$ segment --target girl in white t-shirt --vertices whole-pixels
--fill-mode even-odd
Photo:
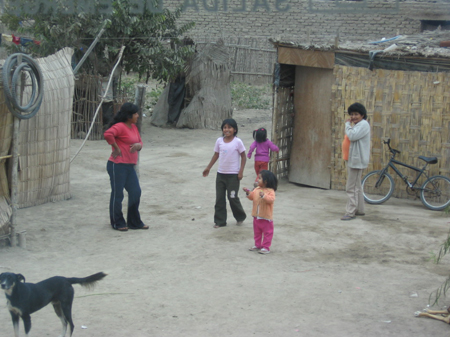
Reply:
[[[236,137],[238,130],[237,122],[233,119],[227,119],[223,121],[221,128],[224,136],[217,139],[214,149],[214,154],[210,162],[203,172],[203,176],[207,177],[213,165],[219,158],[219,165],[216,178],[216,197],[214,219],[214,228],[223,227],[227,225],[227,219],[226,198],[228,198],[233,215],[236,220],[236,225],[241,225],[245,219],[246,215],[238,196],[238,192],[240,187],[240,181],[243,177],[243,173],[246,161],[245,147],[240,138]]]

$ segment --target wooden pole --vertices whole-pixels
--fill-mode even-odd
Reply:
[[[105,28],[107,23],[106,19],[100,31],[93,42],[90,46],[87,51],[83,56],[79,63],[78,63],[73,71],[74,75],[77,74],[78,71],[95,46],[105,30]]]
[[[17,203],[18,199],[17,195],[18,183],[18,151],[19,129],[20,121],[18,117],[14,117],[13,135],[12,152],[13,159],[12,170],[11,200],[12,212],[10,224],[10,242],[12,247],[15,247],[17,243],[16,240],[16,227],[15,229],[17,214]]]
[[[12,154],[12,169],[11,176],[12,180],[11,193],[11,198],[12,214],[10,224],[10,242],[12,247],[15,247],[17,244],[16,229],[17,207],[18,197],[17,198],[18,182],[18,165],[19,133],[20,119],[15,116],[14,119],[13,131]],[[23,97],[23,85],[22,76],[20,76],[18,85],[21,89],[21,102]],[[22,62],[22,58],[20,54],[17,59],[17,63],[19,66]],[[6,69],[5,71],[10,71],[10,69]]]
[[[279,126],[278,125],[278,112],[279,114],[278,107],[278,87],[276,87],[274,83],[272,86],[272,123],[271,138],[273,141],[274,139],[277,146],[281,147],[279,143],[276,139],[277,139],[279,135],[278,130]],[[274,175],[278,177],[278,167],[277,160],[274,160],[274,156],[273,152],[271,152],[271,156],[270,169]]]
[[[145,101],[145,93],[146,89],[145,85],[139,84],[141,85],[137,85],[135,93],[135,97],[134,104],[138,106],[139,108],[139,118],[137,124],[137,125],[139,132],[141,132],[142,118],[142,114],[143,108]]]
[[[335,37],[335,41],[334,46],[335,50],[339,49],[339,30],[338,28],[337,33]]]
[[[134,104],[138,106],[139,108],[139,116],[137,124],[138,130],[141,134],[142,116],[143,107],[145,100],[145,93],[146,89],[144,85],[141,84],[136,87]],[[136,165],[135,166],[135,170],[139,179],[140,176],[139,167],[139,157],[140,153],[138,151],[138,161]]]

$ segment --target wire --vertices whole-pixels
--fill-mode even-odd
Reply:
[[[98,40],[122,40],[145,39],[149,39],[149,38],[161,40],[166,40],[174,38],[174,39],[177,38],[182,40],[183,37],[177,36],[164,36],[164,37],[157,35],[159,36],[137,36],[129,37],[131,36],[113,37],[102,37]],[[209,36],[211,35],[205,36],[199,36],[195,35],[194,38],[198,40],[201,39],[213,39],[221,36],[219,32],[217,35]],[[225,38],[247,38],[250,36],[248,35],[233,35],[224,37]],[[267,35],[253,35],[250,37],[255,38],[269,38],[272,36],[269,34]],[[79,38],[79,40],[93,40],[96,38],[92,37],[88,37],[84,38]],[[188,36],[190,35],[188,34],[184,34]]]
[[[91,133],[95,120],[99,111],[108,92],[113,76],[114,73],[121,60],[125,46],[122,46],[119,53],[116,64],[112,70],[108,83],[101,100],[92,119],[92,122],[87,134],[86,135],[84,140],[77,152],[75,154],[70,161],[71,164],[74,159],[75,159],[83,147]]]

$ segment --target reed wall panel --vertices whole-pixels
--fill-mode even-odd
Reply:
[[[345,189],[346,175],[345,163],[342,159],[341,144],[344,136],[345,112],[349,105],[355,102],[360,102],[366,106],[368,113],[368,120],[371,126],[371,158],[369,166],[364,173],[382,168],[389,161],[389,153],[382,141],[390,137],[392,147],[402,152],[398,157],[400,161],[421,167],[424,163],[417,156],[437,156],[438,164],[429,166],[428,174],[433,175],[439,174],[450,177],[450,73],[432,73],[405,71],[379,70],[370,71],[369,69],[343,66],[335,66],[334,70],[335,82],[332,89],[332,112],[334,123],[333,131],[334,147],[334,163],[332,175],[332,189]],[[403,198],[408,197],[404,183],[394,173],[396,188],[394,196]],[[401,168],[402,173],[411,178],[415,177],[415,172],[405,168]]]
[[[9,220],[12,213],[12,210],[8,202],[10,201],[9,186],[7,175],[7,164],[8,162],[12,140],[13,126],[13,116],[9,111],[5,103],[3,86],[0,80],[0,236],[9,233]],[[1,74],[2,74],[0,69],[0,78],[2,78]]]
[[[336,65],[333,70],[334,80],[332,87],[332,130],[331,189],[345,190],[347,174],[346,162],[342,158],[342,143],[344,135],[344,129],[348,106],[355,102],[360,102],[366,106],[368,113],[368,120],[371,126],[371,157],[369,167],[364,171],[363,175],[373,170],[380,170],[389,160],[389,153],[382,141],[390,138],[392,147],[402,152],[397,158],[401,161],[420,168],[425,164],[417,156],[437,156],[438,164],[428,166],[428,174],[450,176],[450,73],[435,73],[385,70],[379,69],[373,71],[363,68]],[[274,159],[271,168],[280,177],[287,176],[289,169],[290,146],[292,145],[291,88],[279,88],[274,94],[274,105],[272,135],[280,149],[280,154]],[[393,173],[396,185],[394,196],[404,198],[415,198],[407,193],[405,185],[397,175]],[[399,166],[402,173],[414,180],[416,172]]]
[[[30,119],[20,121],[19,138],[19,155],[18,196],[18,208],[28,207],[52,201],[58,201],[70,198],[69,162],[70,158],[70,132],[74,87],[74,77],[71,65],[72,49],[66,48],[45,58],[36,59],[42,70],[44,81],[44,95],[41,107],[37,114]],[[24,93],[25,101],[30,93],[26,88]],[[0,104],[1,109],[5,104]]]

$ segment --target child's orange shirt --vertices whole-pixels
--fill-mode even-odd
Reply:
[[[254,202],[253,203],[252,216],[262,218],[269,220],[273,220],[273,207],[275,199],[275,191],[271,188],[265,188],[257,187],[246,197]],[[259,192],[263,190],[264,196],[262,199]]]
[[[349,151],[350,147],[350,143],[351,143],[349,138],[348,137],[346,133],[344,136],[344,139],[342,143],[342,158],[346,161],[348,161]]]

